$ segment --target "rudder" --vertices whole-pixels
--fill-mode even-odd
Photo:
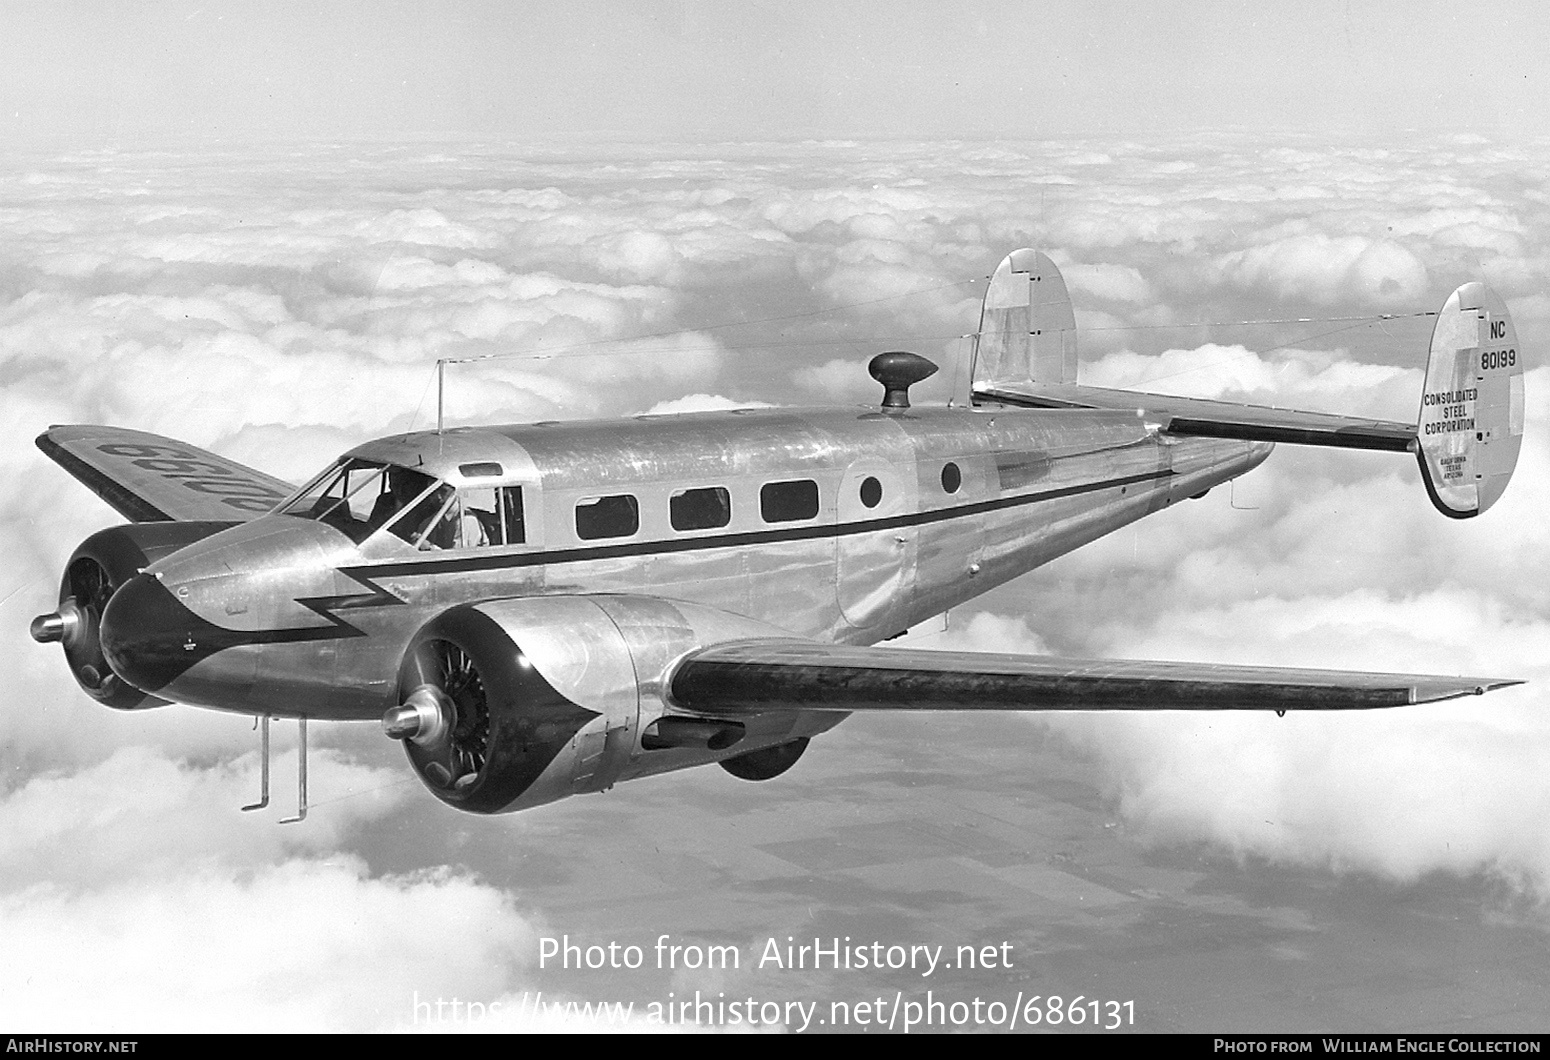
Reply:
[[[1058,267],[1046,254],[1027,248],[1011,252],[999,265],[991,279],[984,298],[979,329],[974,338],[971,389],[990,388],[1000,382],[1075,383],[1077,376],[1077,346],[1074,313],[1066,285]]]
[[[1516,465],[1524,428],[1523,354],[1511,318],[1502,299],[1481,282],[1471,282],[1456,289],[1439,312],[1432,336],[1419,416],[1417,456],[1429,496],[1440,512],[1455,518],[1466,518],[1487,510],[1503,493]]]

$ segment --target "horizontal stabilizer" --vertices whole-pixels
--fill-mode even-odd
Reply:
[[[1395,707],[1475,695],[1522,682],[1504,679],[1234,666],[1194,663],[1103,660],[820,644],[801,641],[769,639],[728,642],[689,653],[675,668],[667,681],[673,704],[694,712],[724,716],[796,709],[834,711],[916,710],[1073,711],[1234,710],[1341,710]]]
[[[105,426],[75,425],[52,427],[36,439],[37,447],[131,522],[178,521],[247,521],[270,511],[294,489],[288,483],[186,443],[148,433]]]
[[[1134,411],[1139,416],[1174,434],[1400,452],[1413,450],[1418,428],[1413,424],[1346,417],[1320,413],[1069,384],[1036,387],[1002,383],[999,388],[976,390],[976,399],[1032,408],[1087,408]]]

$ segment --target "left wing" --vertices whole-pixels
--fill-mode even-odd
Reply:
[[[37,447],[126,518],[134,522],[171,521],[246,521],[268,512],[294,490],[290,484],[194,446],[154,434],[107,426],[72,425],[52,427],[36,439]]]
[[[1475,695],[1522,682],[1509,679],[1230,666],[1196,663],[1101,660],[836,645],[773,638],[729,642],[692,651],[672,670],[667,683],[673,704],[698,713],[726,716],[794,709],[835,711],[946,710],[1088,711],[1097,710],[1344,710],[1402,706]]]

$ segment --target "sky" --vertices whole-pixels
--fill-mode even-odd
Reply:
[[[1400,132],[1425,138],[1460,129],[1520,136],[1549,134],[1550,58],[1543,47],[1550,15],[1530,0],[1468,5],[1402,0],[1314,0],[1291,7],[1226,0],[1170,0],[1139,6],[1114,0],[1014,3],[721,3],[675,0],[577,5],[527,2],[137,3],[96,0],[43,4],[6,0],[0,53],[0,131],[8,140],[129,143],[334,137],[397,140],[407,137],[598,138],[644,141],[920,137],[1013,138],[1092,133],[1171,134],[1198,128],[1337,130],[1361,136]]]
[[[0,654],[12,679],[0,764],[0,1022],[30,1030],[437,1029],[588,1025],[532,1002],[719,994],[827,1001],[934,987],[950,998],[1073,995],[1133,1000],[1139,1029],[1544,1029],[1549,727],[1545,726],[1550,378],[1538,353],[1550,338],[1550,141],[1543,125],[1544,15],[1489,5],[1471,19],[1503,30],[1492,46],[1440,7],[1159,5],[1142,22],[1118,5],[774,5],[420,6],[10,4],[0,57],[0,379],[7,415],[0,419]],[[1528,431],[1514,484],[1485,517],[1454,523],[1433,511],[1410,459],[1282,448],[1233,487],[1146,520],[959,609],[921,646],[1526,677],[1531,684],[1478,700],[1355,717],[852,719],[817,741],[790,775],[759,785],[702,769],[498,819],[462,817],[436,803],[374,726],[314,725],[313,812],[299,827],[239,811],[259,784],[251,720],[174,706],[125,716],[76,691],[57,650],[30,642],[26,620],[53,607],[60,569],[78,541],[117,518],[31,444],[50,423],[100,422],[172,435],[298,482],[352,444],[433,422],[435,358],[503,356],[448,369],[447,417],[461,423],[570,419],[722,406],[876,400],[865,360],[894,347],[955,364],[994,264],[1021,245],[1045,247],[1063,267],[1078,312],[1084,382],[1400,419],[1415,417],[1431,311],[1460,283],[1485,278],[1507,301],[1528,354]],[[819,935],[924,945],[1012,945],[1014,964],[946,977],[749,969],[766,940]],[[566,972],[538,966],[543,937],[651,946],[662,933],[688,944],[736,944],[741,969]],[[478,999],[480,1020],[431,1019],[419,1000]],[[296,757],[281,726],[274,788],[282,813]],[[1379,313],[1382,323],[1198,324]],[[914,398],[945,400],[947,371]]]

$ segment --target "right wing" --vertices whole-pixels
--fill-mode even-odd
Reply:
[[[286,482],[185,443],[144,432],[104,426],[70,425],[52,427],[36,439],[37,447],[126,518],[134,522],[169,521],[247,521],[272,510],[295,489]]]
[[[1338,710],[1395,707],[1475,695],[1522,682],[1508,679],[1234,666],[1196,663],[1101,660],[838,645],[772,638],[729,642],[692,651],[675,666],[667,682],[672,703],[687,710],[721,717],[793,709],[832,711],[923,710],[1107,711],[1130,710]]]

